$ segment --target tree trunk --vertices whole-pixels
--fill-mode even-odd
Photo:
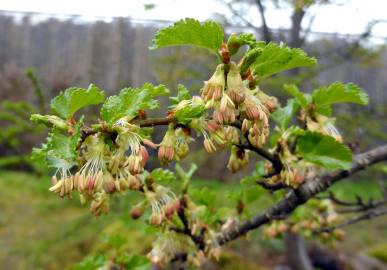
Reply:
[[[286,255],[288,263],[288,264],[292,270],[313,270],[313,267],[306,250],[304,239],[299,235],[291,233],[290,233],[285,236]]]

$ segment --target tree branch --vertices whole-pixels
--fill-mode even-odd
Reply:
[[[267,43],[271,41],[272,41],[272,37],[269,29],[267,24],[264,7],[263,8],[262,1],[260,0],[255,0],[256,3],[258,7],[258,11],[259,11],[262,23],[262,34],[263,38]]]
[[[316,230],[313,232],[316,234],[327,232],[331,232],[337,229],[350,225],[357,223],[361,221],[367,220],[384,215],[387,215],[387,208],[380,208],[376,209],[373,209],[366,212],[354,218],[348,220],[342,223],[332,226],[328,227],[324,227]]]
[[[255,216],[243,222],[239,225],[226,231],[221,231],[214,240],[217,244],[222,245],[245,234],[250,231],[255,229],[276,219],[276,217],[290,214],[299,206],[305,203],[319,193],[329,188],[332,184],[357,172],[366,168],[366,167],[384,160],[387,160],[387,144],[385,144],[359,155],[354,158],[352,166],[349,170],[339,170],[321,175],[321,176],[308,180],[298,188],[288,192],[283,199],[262,213]]]

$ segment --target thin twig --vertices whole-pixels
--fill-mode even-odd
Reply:
[[[367,212],[352,219],[349,219],[342,223],[332,226],[320,228],[314,231],[314,234],[317,234],[327,232],[331,232],[337,229],[350,225],[357,223],[361,221],[367,220],[384,215],[387,215],[387,208],[381,208],[377,209],[373,209],[368,211]]]

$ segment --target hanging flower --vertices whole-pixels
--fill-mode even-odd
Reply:
[[[53,186],[49,188],[49,191],[51,191],[57,194],[61,197],[68,195],[72,194],[71,193],[74,188],[74,178],[69,171],[67,166],[61,167],[63,168],[58,169],[54,176],[51,179]],[[59,173],[60,177],[59,181],[56,175],[58,174]]]
[[[177,160],[179,160],[187,156],[189,152],[189,143],[194,140],[190,137],[190,132],[189,128],[188,128],[179,127],[175,129],[175,136],[176,140],[175,147],[175,156]]]
[[[171,124],[170,124],[166,133],[161,143],[160,144],[158,152],[158,157],[162,163],[168,163],[173,160],[173,159],[175,155],[175,151],[176,137],[173,125]]]
[[[234,173],[244,168],[248,165],[249,159],[249,151],[238,147],[234,145],[231,148],[231,154],[228,162],[227,167],[230,171]]]
[[[212,101],[210,100],[215,101],[221,99],[225,86],[224,66],[225,65],[222,64],[218,65],[215,72],[209,80],[205,82],[204,86],[202,89],[202,97],[205,102]]]
[[[104,158],[105,151],[106,151],[104,142],[99,133],[94,135],[88,136],[83,144],[84,148],[84,152],[83,155],[86,160],[86,162],[81,168],[74,176],[74,186],[81,192],[86,192],[90,196],[101,189],[103,184],[103,175],[106,170],[106,162]]]
[[[180,207],[180,202],[173,193],[169,189],[164,187],[158,184],[154,189],[154,191],[146,191],[145,194],[147,201],[151,205],[152,213],[150,217],[150,224],[156,226],[160,225],[164,220],[168,219],[176,212],[177,212]]]
[[[235,63],[231,62],[230,65],[230,69],[227,75],[227,93],[235,105],[239,105],[241,103],[245,100],[245,87],[242,80],[239,69]]]

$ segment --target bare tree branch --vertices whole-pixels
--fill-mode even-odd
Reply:
[[[272,40],[272,36],[268,27],[266,19],[264,7],[263,8],[262,1],[260,0],[255,0],[256,3],[258,7],[258,11],[259,11],[262,23],[262,33],[263,39],[267,42],[273,41]]]
[[[367,220],[384,215],[387,215],[387,208],[379,208],[377,209],[373,209],[366,212],[354,218],[350,219],[342,223],[332,226],[328,227],[324,227],[314,231],[315,234],[326,232],[331,232],[337,229],[350,225],[357,223],[361,221]]]
[[[387,159],[387,143],[362,154],[357,155],[353,161],[352,167],[348,170],[339,170],[321,175],[321,176],[308,180],[298,188],[288,192],[283,199],[262,213],[257,215],[226,231],[221,231],[217,236],[215,240],[216,243],[222,245],[245,234],[250,231],[258,228],[263,225],[275,220],[277,216],[281,216],[290,214],[299,206],[305,203],[319,193],[329,188],[332,184],[353,174],[371,165]]]
[[[242,15],[244,14],[240,14],[236,9],[235,10],[231,3],[226,1],[227,0],[220,0],[220,2],[227,6],[233,15],[237,17],[239,19],[245,24],[249,27],[253,28],[254,29],[257,31],[260,28],[253,24]]]

